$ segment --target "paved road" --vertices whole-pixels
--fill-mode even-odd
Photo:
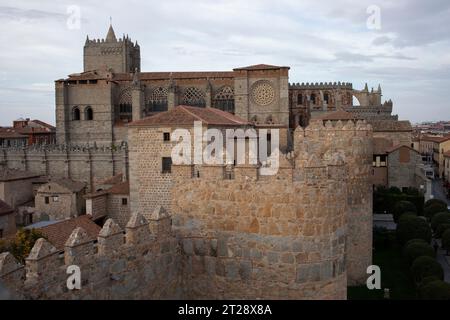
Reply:
[[[433,180],[432,181],[432,193],[434,197],[434,198],[439,199],[445,201],[449,206],[450,204],[450,200],[446,197],[444,189],[442,185],[442,180],[440,179],[435,179]]]
[[[446,256],[446,251],[439,248],[437,254],[436,258],[439,263],[440,263],[444,270],[444,277],[446,282],[450,283],[450,268],[449,261]],[[445,201],[450,206],[450,202],[445,195],[444,188],[443,188],[441,179],[434,179],[432,182],[432,193],[434,197],[434,198],[439,199]]]

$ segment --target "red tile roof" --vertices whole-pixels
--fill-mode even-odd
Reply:
[[[419,153],[418,151],[414,149],[409,146],[400,144],[393,146],[387,149],[386,152],[387,153],[391,153],[403,147],[407,148],[415,152]]]
[[[7,203],[0,199],[0,216],[2,216],[14,213],[14,209],[10,207]]]
[[[113,185],[119,183],[123,181],[123,175],[124,174],[120,173],[101,182],[98,184],[104,185],[102,184],[109,185]]]
[[[80,227],[84,229],[87,233],[91,241],[92,240],[96,240],[101,227],[94,223],[89,216],[83,215],[78,217],[56,223],[41,228],[37,228],[47,239],[51,243],[55,246],[57,250],[63,250],[66,242],[75,228]]]
[[[433,142],[440,143],[450,140],[450,135],[441,137],[437,136],[423,136],[421,139],[424,141],[429,141]]]
[[[125,182],[118,183],[114,185],[109,189],[106,191],[111,194],[129,195],[130,191],[129,186],[129,181],[123,181]]]
[[[56,130],[56,127],[40,120],[36,119],[35,119],[30,122],[32,122],[36,123],[42,126],[52,130]]]
[[[238,126],[249,125],[249,122],[243,119],[224,111],[213,108],[203,108],[180,105],[168,111],[159,113],[150,117],[145,118],[141,120],[135,121],[129,124],[130,127],[135,126],[150,126],[173,125],[193,125],[195,121],[200,121],[207,125],[226,126]]]

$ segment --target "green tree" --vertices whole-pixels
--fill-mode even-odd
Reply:
[[[435,281],[430,281],[421,285],[419,288],[419,292],[420,298],[428,300],[450,300],[450,284],[440,280],[433,280]]]
[[[430,199],[426,201],[424,205],[424,208],[426,208],[432,205],[438,205],[445,209],[447,208],[447,203],[442,200],[438,199]]]
[[[429,219],[430,220],[432,219],[434,215],[440,212],[446,212],[448,211],[447,206],[443,207],[442,205],[438,204],[432,204],[424,208],[423,213],[423,215]]]
[[[421,256],[416,258],[412,264],[411,269],[411,273],[416,283],[420,284],[425,277],[434,276],[441,280],[445,279],[444,278],[444,272],[441,266],[434,258],[427,256]]]
[[[435,232],[438,225],[446,223],[450,223],[450,213],[448,212],[438,212],[440,213],[436,213],[431,220],[431,227]]]
[[[433,258],[435,257],[435,253],[434,249],[430,245],[426,243],[416,242],[408,242],[405,246],[403,250],[404,257],[405,257],[408,262],[408,264],[412,264],[415,259],[421,256],[428,256]]]
[[[437,239],[441,239],[442,238],[442,234],[448,229],[450,229],[450,223],[443,223],[438,225],[435,232],[435,236]]]
[[[403,200],[398,202],[394,205],[393,212],[393,217],[395,222],[398,223],[399,218],[406,212],[411,213],[417,214],[417,209],[415,205],[412,202]]]
[[[419,217],[412,216],[408,216],[401,219],[397,225],[396,234],[397,238],[401,244],[405,244],[407,242],[412,239],[422,239],[429,243],[430,243],[432,234],[431,230],[427,222],[423,218]]]
[[[19,229],[16,234],[14,238],[9,245],[8,251],[20,262],[23,264],[28,256],[36,241],[40,238],[45,238],[42,233],[34,229]]]

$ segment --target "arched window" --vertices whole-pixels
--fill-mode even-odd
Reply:
[[[116,109],[118,121],[119,120],[126,122],[133,120],[132,119],[132,103],[131,90],[130,88],[126,88],[126,89],[122,91],[120,95],[119,102],[118,110]]]
[[[190,106],[202,107],[206,107],[205,98],[205,94],[199,89],[195,87],[190,87],[185,90],[183,98],[183,104]]]
[[[303,103],[303,96],[302,94],[298,94],[297,99],[297,103],[298,105],[302,105]]]
[[[329,102],[330,104],[330,97],[328,92],[324,93],[324,100],[328,106]]]
[[[316,93],[315,95],[314,93],[310,95],[310,100],[312,104],[316,104]]]
[[[72,119],[73,121],[77,121],[80,120],[80,111],[78,107],[74,107],[72,111]]]
[[[93,111],[91,107],[89,105],[87,108],[86,106],[85,113],[85,120],[93,120]]]
[[[168,109],[168,92],[167,88],[162,87],[158,87],[153,90],[148,99],[146,105],[146,113],[167,111]]]
[[[234,114],[235,109],[234,100],[234,89],[228,86],[225,86],[216,94],[214,98],[214,102],[213,107]]]

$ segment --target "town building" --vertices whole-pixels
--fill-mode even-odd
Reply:
[[[39,187],[35,199],[35,210],[40,213],[42,221],[45,215],[45,220],[63,220],[79,216],[85,213],[85,202],[83,197],[85,193],[85,183],[73,181],[69,179],[53,179]]]
[[[0,145],[7,147],[17,147],[38,144],[52,144],[56,142],[56,127],[39,120],[34,120],[19,118],[13,122],[13,127],[0,127]]]

